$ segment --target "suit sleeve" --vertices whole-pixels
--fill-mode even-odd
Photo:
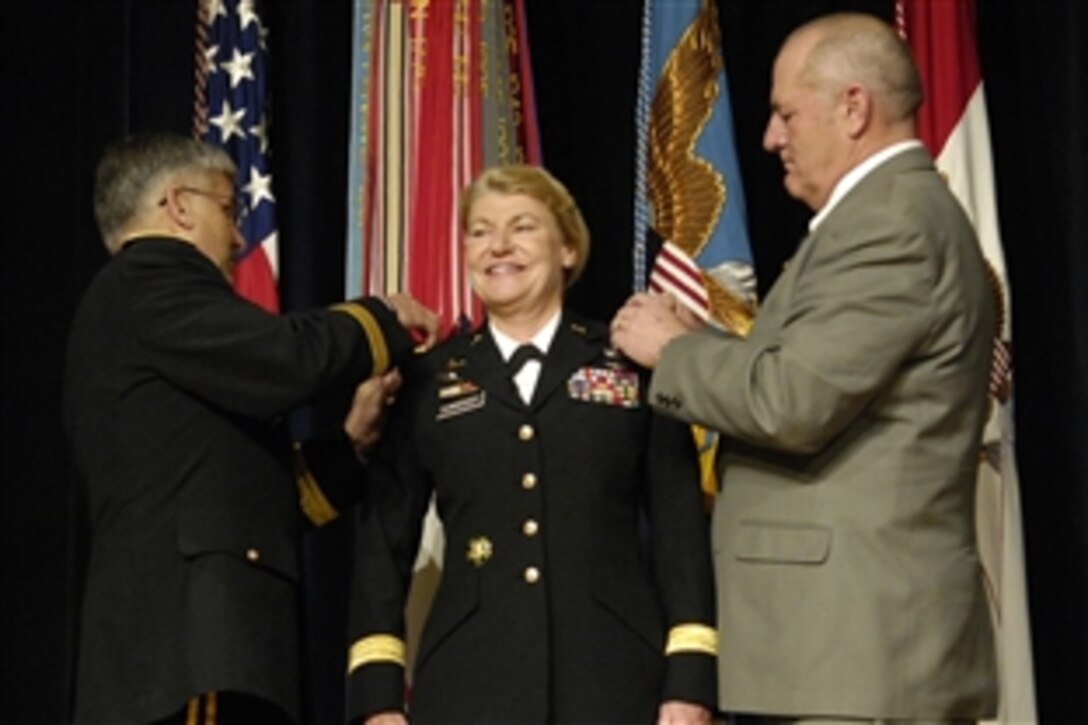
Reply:
[[[127,272],[124,308],[117,313],[126,316],[134,332],[134,344],[144,345],[155,374],[162,375],[180,388],[225,411],[263,420],[279,416],[319,393],[341,389],[345,391],[368,375],[381,373],[411,352],[411,337],[397,322],[394,314],[378,299],[358,299],[333,308],[273,315],[239,297],[198,253],[180,260],[136,259]]]
[[[700,489],[696,450],[690,427],[654,413],[651,417],[651,440],[647,448],[647,464],[649,507],[653,561],[660,599],[664,606],[667,626],[666,671],[661,700],[680,700],[703,705],[714,711],[717,705],[716,667],[718,642],[715,620],[714,586],[709,537],[709,524]]]
[[[784,295],[781,325],[767,333],[761,330],[758,315],[749,337],[744,339],[711,333],[684,334],[666,346],[654,374],[650,400],[660,410],[686,421],[698,423],[749,443],[796,453],[816,452],[852,421],[874,396],[883,391],[915,348],[932,332],[933,316],[930,302],[935,276],[929,239],[883,210],[868,212],[849,229],[824,233],[789,289],[771,291]]]
[[[401,395],[388,428],[367,466],[368,483],[365,504],[357,508],[354,569],[352,576],[349,616],[347,713],[351,722],[379,712],[404,710],[406,639],[404,610],[432,485],[418,458],[414,430],[422,389],[415,384]]]

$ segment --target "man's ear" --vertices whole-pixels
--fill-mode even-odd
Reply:
[[[195,225],[195,219],[193,215],[191,195],[185,193],[181,187],[171,186],[166,189],[159,204],[171,224],[182,230],[191,230]]]
[[[843,90],[842,105],[847,131],[852,139],[860,137],[871,124],[874,109],[872,93],[865,87],[858,84],[850,84]]]

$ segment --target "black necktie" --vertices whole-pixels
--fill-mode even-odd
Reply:
[[[534,360],[543,361],[544,355],[541,350],[534,345],[530,344],[522,344],[515,350],[513,354],[507,362],[507,372],[512,379],[529,360]]]

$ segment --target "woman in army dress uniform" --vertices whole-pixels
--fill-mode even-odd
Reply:
[[[485,171],[464,193],[461,208],[465,256],[473,289],[484,304],[488,319],[478,332],[452,338],[405,372],[405,387],[370,465],[372,500],[360,515],[351,610],[348,713],[354,723],[414,723],[709,723],[715,700],[716,640],[709,544],[690,429],[652,413],[645,400],[646,375],[609,349],[607,326],[582,319],[563,307],[563,293],[585,266],[590,240],[580,212],[566,189],[540,167],[504,166]],[[446,535],[443,577],[422,636],[406,705],[404,607],[424,515],[433,492]]]

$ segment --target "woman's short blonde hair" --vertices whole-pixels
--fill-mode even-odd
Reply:
[[[575,264],[566,271],[566,283],[568,287],[579,277],[586,264],[590,249],[589,232],[579,208],[566,187],[543,168],[533,165],[516,164],[496,166],[486,169],[464,190],[459,203],[459,217],[462,230],[467,231],[471,210],[478,199],[486,193],[521,194],[543,203],[554,215],[563,238],[562,242],[575,252]]]

